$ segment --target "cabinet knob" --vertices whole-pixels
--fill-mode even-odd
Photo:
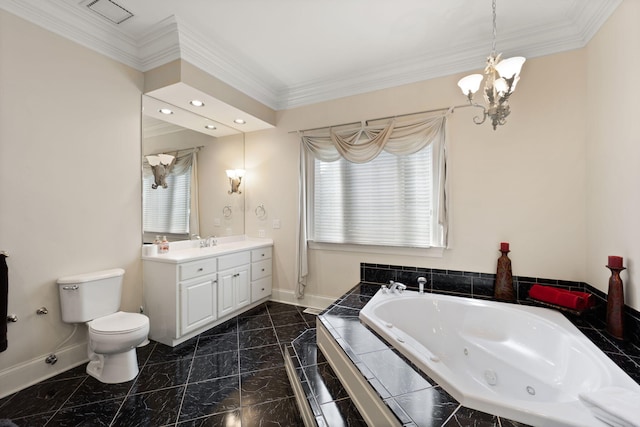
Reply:
[[[203,271],[203,268],[198,268],[197,272],[198,271],[199,272]]]
[[[266,290],[264,289],[266,288],[261,288],[262,291]]]
[[[264,272],[266,270],[264,268],[260,271]]]

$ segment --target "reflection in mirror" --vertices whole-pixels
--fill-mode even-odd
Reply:
[[[219,137],[211,135],[218,129],[205,129],[203,124],[201,132],[193,123],[214,123],[206,118],[143,95],[142,136],[143,200],[143,243],[150,243],[158,236],[166,236],[169,241],[189,239],[193,234],[201,237],[239,235],[244,234],[244,192],[229,193],[229,181],[226,170],[244,169],[244,134],[234,130],[222,129]],[[166,119],[160,120],[158,104],[173,111]],[[189,120],[178,121],[176,125],[175,117],[185,118]]]

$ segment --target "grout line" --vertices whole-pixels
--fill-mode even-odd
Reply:
[[[87,380],[90,377],[87,373],[86,376],[76,387],[73,392],[69,394],[69,395],[61,405],[57,408],[53,414],[47,421],[45,424],[45,426],[49,424],[49,423],[58,413],[70,399],[79,389]]]
[[[179,421],[186,393],[194,362],[199,345],[201,336],[198,334],[196,343],[191,360],[189,370],[184,387],[179,407],[177,412],[176,419],[174,425],[177,426]]]

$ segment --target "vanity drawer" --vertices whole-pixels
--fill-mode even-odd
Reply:
[[[211,258],[190,262],[179,264],[179,276],[181,281],[209,274],[217,273],[217,265],[216,258]]]
[[[256,280],[268,276],[272,275],[272,261],[269,259],[266,260],[252,263],[251,268],[251,280]]]
[[[272,288],[272,277],[267,277],[251,282],[251,301],[254,302],[259,300],[270,295]]]
[[[265,259],[271,259],[272,257],[272,247],[264,247],[266,248],[261,248],[252,250],[251,253],[251,261],[254,262],[259,261]]]
[[[220,270],[224,270],[242,265],[249,264],[251,255],[249,251],[246,251],[218,257],[218,265]]]

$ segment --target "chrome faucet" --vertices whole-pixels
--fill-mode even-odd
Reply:
[[[390,282],[389,291],[393,293],[393,292],[397,290],[401,293],[403,291],[407,288],[407,286],[399,282],[394,282],[392,279]]]
[[[209,236],[206,240],[206,246],[208,247],[212,247],[217,245],[217,241],[215,238],[215,236]]]
[[[205,247],[205,243],[198,234],[192,234],[191,236],[191,240],[197,240],[199,243],[199,247],[201,248]]]
[[[426,278],[422,277],[420,277],[416,280],[418,281],[419,289],[419,294],[423,294],[424,292],[424,285],[425,285],[427,281]]]

